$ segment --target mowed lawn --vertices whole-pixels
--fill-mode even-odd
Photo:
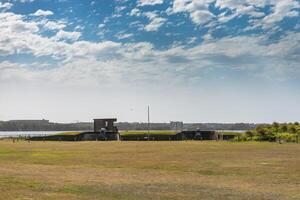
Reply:
[[[214,199],[251,199],[255,200],[266,199],[300,199],[300,144],[259,143],[247,143],[182,141],[164,142],[33,142],[29,143],[25,142],[0,141],[0,199],[131,199],[203,199],[207,200]]]

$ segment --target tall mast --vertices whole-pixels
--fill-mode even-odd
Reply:
[[[148,105],[148,142],[150,139],[150,109]]]

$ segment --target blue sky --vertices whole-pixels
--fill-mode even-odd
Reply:
[[[120,121],[146,121],[147,104],[151,106],[153,121],[167,122],[171,120],[181,120],[187,122],[252,122],[299,121],[300,79],[300,0],[119,0],[113,1],[99,0],[0,0],[0,110],[0,120],[28,118],[45,118],[55,121],[88,121],[95,117],[118,117]]]

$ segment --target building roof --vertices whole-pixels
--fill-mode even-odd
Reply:
[[[117,118],[97,118],[99,119],[94,119],[94,121],[98,120],[107,121],[117,121]]]

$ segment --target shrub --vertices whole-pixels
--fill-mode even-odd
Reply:
[[[277,133],[276,136],[277,139],[282,140],[288,142],[295,142],[296,140],[296,135],[291,134],[287,132],[282,132],[284,133]]]
[[[256,135],[254,136],[253,136],[252,140],[255,141],[260,141],[261,140],[260,136]]]
[[[243,136],[236,137],[234,140],[237,141],[272,141],[281,140],[289,142],[296,142],[298,137],[299,137],[300,140],[300,125],[297,123],[288,123],[280,124],[276,122],[275,122],[271,125],[261,125],[254,129],[246,132]]]
[[[246,134],[240,134],[242,135],[235,136],[232,141],[249,141],[249,140]]]

